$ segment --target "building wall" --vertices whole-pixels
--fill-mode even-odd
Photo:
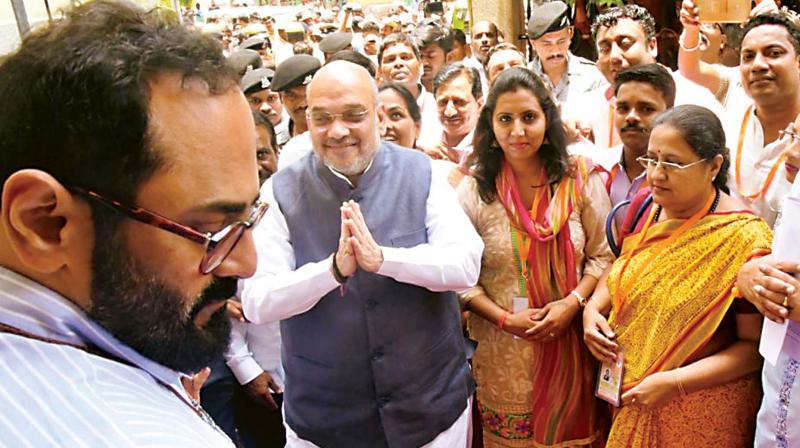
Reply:
[[[512,43],[522,50],[525,48],[525,42],[516,37],[525,33],[525,25],[524,4],[523,0],[473,0],[472,3],[474,24],[482,20],[489,20],[495,23],[505,34],[505,41]]]

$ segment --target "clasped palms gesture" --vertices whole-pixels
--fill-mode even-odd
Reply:
[[[351,200],[343,203],[340,208],[341,216],[341,231],[338,248],[336,254],[336,264],[343,276],[348,277],[354,273],[357,267],[361,267],[366,272],[377,272],[383,263],[382,249],[376,242],[368,229],[358,203]]]

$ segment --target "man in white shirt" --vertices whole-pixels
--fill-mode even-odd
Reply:
[[[479,73],[473,68],[467,67],[462,63],[452,63],[445,66],[439,73],[434,81],[434,95],[436,99],[439,116],[443,129],[441,144],[437,147],[451,162],[462,164],[472,152],[473,133],[478,120],[483,101]]]
[[[787,144],[792,140],[791,135],[780,135],[800,114],[800,57],[798,52],[800,33],[797,26],[787,19],[778,15],[764,14],[755,17],[748,22],[743,34],[740,70],[744,93],[752,99],[752,103],[744,102],[737,107],[733,107],[724,122],[727,136],[727,145],[731,152],[731,173],[729,177],[729,187],[733,196],[742,200],[757,214],[766,220],[771,226],[775,223],[783,201],[790,188],[791,184],[786,178],[783,154]]]
[[[289,447],[337,446],[360,447],[399,446],[453,447],[468,445],[469,397],[474,389],[467,365],[455,296],[445,292],[464,288],[477,282],[483,244],[455,199],[447,181],[431,175],[431,161],[423,154],[379,142],[378,89],[366,70],[352,63],[337,60],[321,68],[308,88],[309,120],[314,152],[271,177],[263,192],[272,206],[258,233],[259,273],[243,285],[242,302],[246,317],[254,323],[281,320],[285,376],[284,411]]]
[[[421,55],[418,47],[411,37],[404,34],[394,33],[385,38],[378,56],[379,63],[378,70],[378,81],[394,81],[404,86],[414,96],[420,109],[422,119],[421,124],[420,134],[417,140],[421,145],[432,146],[439,142],[442,130],[438,117],[438,110],[432,93],[427,91],[421,83]]]
[[[568,50],[573,36],[573,28],[570,24],[569,17],[569,8],[564,2],[557,0],[545,3],[533,9],[527,28],[527,33],[529,41],[537,54],[527,66],[543,79],[559,103],[566,103],[570,100],[599,88],[607,84],[593,62],[573,54]]]
[[[0,62],[0,183],[2,190],[0,225],[0,391],[4,405],[0,427],[4,446],[230,447],[234,446],[196,401],[198,385],[189,378],[223,355],[231,329],[223,308],[238,279],[252,275],[257,264],[251,230],[262,218],[267,205],[259,202],[255,134],[251,111],[216,42],[163,19],[130,2],[97,1],[81,5],[62,19],[27,37],[17,51]],[[60,86],[57,93],[41,85]]]
[[[646,9],[637,5],[627,5],[612,8],[597,16],[592,28],[598,53],[597,67],[606,79],[609,86],[613,85],[617,73],[629,67],[656,62],[657,50],[654,19]],[[614,128],[613,119],[614,103],[613,88],[597,89],[582,97],[562,105],[562,117],[569,121],[577,121],[584,127],[590,127],[598,150],[606,150],[620,143],[619,136]],[[708,90],[684,78],[678,73],[672,72],[676,87],[675,105],[690,104],[700,105],[709,109],[720,117],[724,117],[724,112],[721,105]]]

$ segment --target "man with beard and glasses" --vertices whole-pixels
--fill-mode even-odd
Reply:
[[[251,276],[257,263],[251,232],[267,209],[259,202],[253,119],[235,73],[226,63],[217,42],[185,28],[171,24],[131,3],[99,0],[70,11],[65,18],[27,36],[18,50],[0,62],[0,185],[0,363],[0,394],[5,405],[0,423],[3,444],[10,446],[141,446],[204,447],[233,446],[196,401],[197,384],[186,379],[220,357],[228,344],[230,324],[222,308],[237,279]]]
[[[272,206],[254,235],[260,260],[256,275],[243,283],[242,304],[246,318],[255,323],[280,320],[285,373],[284,408],[288,447],[340,446],[345,447],[423,446],[440,448],[466,446],[470,411],[469,398],[474,389],[461,332],[458,301],[452,292],[475,284],[479,272],[483,243],[457,203],[454,191],[443,177],[432,175],[432,160],[423,154],[380,141],[377,85],[364,68],[350,62],[334,61],[319,69],[308,89],[308,116],[314,152],[274,175],[262,189],[262,195]]]
[[[569,50],[573,34],[573,28],[570,24],[568,7],[564,2],[556,0],[539,6],[533,9],[527,28],[527,33],[529,41],[537,54],[528,66],[531,70],[541,77],[559,103],[565,103],[604,85],[605,81],[593,62],[573,54]]]
[[[614,117],[616,129],[623,143],[609,151],[615,159],[595,160],[610,171],[607,187],[611,201],[612,207],[624,201],[632,199],[639,190],[647,185],[645,169],[636,159],[646,155],[653,122],[657,116],[666,110],[673,107],[675,96],[675,84],[669,72],[659,64],[646,64],[624,70],[617,75],[614,86],[616,101]],[[624,208],[617,212],[614,222],[621,223],[625,213]]]

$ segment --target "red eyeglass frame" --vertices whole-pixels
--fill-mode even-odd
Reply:
[[[126,205],[118,201],[107,198],[93,191],[77,187],[67,187],[72,191],[92,199],[136,221],[159,228],[203,245],[206,247],[206,253],[200,264],[199,271],[206,276],[215,269],[226,259],[236,246],[244,233],[244,231],[257,225],[263,217],[270,205],[265,202],[258,200],[253,204],[248,220],[235,222],[216,232],[203,232],[165,217],[159,214],[140,207]],[[227,247],[224,243],[228,242],[228,238],[235,238],[224,253],[215,253],[216,248]]]

